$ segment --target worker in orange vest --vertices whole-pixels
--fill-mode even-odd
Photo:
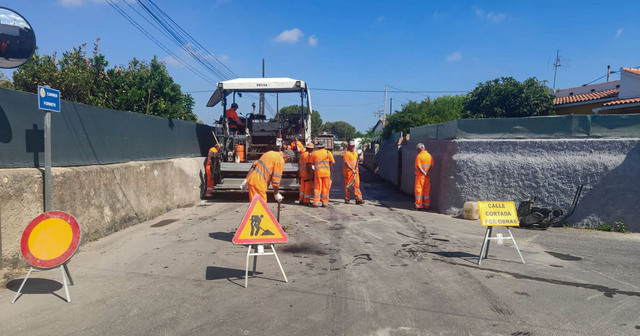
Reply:
[[[312,168],[314,172],[314,194],[311,206],[318,207],[321,205],[324,207],[328,207],[329,198],[329,194],[331,186],[331,167],[335,162],[334,158],[331,152],[325,149],[325,145],[319,142],[316,146],[316,150],[311,154],[309,160],[312,165]]]
[[[306,146],[306,151],[303,147],[303,151],[300,156],[299,163],[300,188],[299,199],[299,204],[304,205],[309,205],[311,200],[313,189],[313,173],[308,169],[311,164],[309,161],[309,159],[314,147],[313,143],[309,142]]]
[[[279,203],[285,198],[279,193],[279,189],[284,167],[285,161],[290,160],[290,157],[282,151],[269,151],[261,156],[260,159],[254,162],[241,186],[241,190],[249,190],[249,199],[252,200],[254,195],[259,194],[266,202],[269,182],[271,183],[273,190],[275,200]]]
[[[343,167],[343,173],[345,185],[345,203],[349,205],[351,196],[350,190],[353,189],[354,196],[357,204],[359,205],[364,203],[360,189],[360,182],[358,165],[359,159],[358,155],[355,150],[356,143],[353,140],[348,143],[348,150],[343,155],[344,166]]]
[[[305,152],[305,147],[301,141],[299,139],[301,138],[297,137],[296,136],[295,147],[297,148],[295,148],[298,153],[302,153]]]
[[[239,130],[239,127],[244,127],[244,123],[240,120],[237,113],[238,105],[237,103],[232,103],[231,108],[227,109],[225,113],[226,118],[228,118],[229,122],[229,127],[230,131],[235,132]]]
[[[216,170],[216,168],[219,163],[219,156],[218,152],[222,146],[222,145],[218,143],[209,149],[207,158],[205,166],[206,182],[206,186],[205,197],[209,197],[213,195],[213,192],[215,183],[214,179],[213,174]]]
[[[424,143],[418,143],[416,148],[418,152],[415,162],[415,210],[424,209],[429,209],[430,203],[430,172],[434,165],[433,159],[429,152],[425,148]]]

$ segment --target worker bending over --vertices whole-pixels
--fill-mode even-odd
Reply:
[[[267,192],[269,183],[271,183],[274,193],[274,197],[277,202],[281,202],[284,198],[279,192],[280,183],[284,169],[285,160],[289,160],[291,158],[282,151],[269,151],[261,156],[259,160],[255,161],[249,171],[247,177],[240,187],[244,190],[248,188],[249,194],[249,199],[252,200],[255,194],[260,194],[265,201],[267,200]]]
[[[325,149],[325,145],[319,142],[316,146],[316,150],[312,153],[309,160],[313,164],[312,168],[314,172],[314,195],[312,205],[314,207],[318,207],[321,205],[324,207],[328,207],[329,198],[329,194],[331,186],[331,167],[335,162],[334,158],[331,152]]]
[[[206,186],[205,197],[209,197],[213,195],[213,192],[215,183],[213,174],[220,168],[218,166],[220,161],[218,153],[222,145],[218,143],[209,149],[207,158],[205,166],[206,182]]]
[[[300,154],[299,165],[300,186],[299,201],[300,205],[306,205],[310,204],[311,199],[313,190],[313,172],[310,168],[311,164],[312,164],[309,160],[312,150],[313,152],[314,147],[313,143],[309,142],[306,146],[306,150],[303,149],[302,153]]]
[[[430,203],[430,172],[434,165],[433,158],[425,148],[424,143],[418,143],[416,148],[418,152],[415,162],[415,210],[424,209],[429,209]]]
[[[356,141],[349,141],[348,148],[343,155],[344,166],[343,167],[343,172],[345,187],[345,203],[348,204],[350,203],[351,194],[350,190],[353,189],[354,196],[357,204],[364,204],[360,187],[359,169],[358,167],[359,157],[355,150]]]

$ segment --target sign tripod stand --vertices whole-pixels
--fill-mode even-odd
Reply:
[[[487,259],[491,240],[497,240],[499,245],[502,245],[504,239],[510,239],[513,243],[521,259],[523,264],[525,264],[524,259],[512,234],[509,226],[519,226],[519,223],[514,202],[495,202],[477,201],[481,224],[487,227],[483,241],[480,254],[478,258],[478,264],[480,266],[482,259]],[[503,226],[507,228],[510,237],[504,237],[500,233],[495,237],[491,237],[494,226]]]
[[[20,286],[12,302],[15,303],[22,293],[23,288],[31,274],[35,270],[47,270],[59,267],[62,273],[62,278],[66,296],[66,301],[70,303],[70,297],[67,279],[72,286],[74,283],[68,268],[67,263],[77,250],[81,240],[81,229],[76,219],[70,214],[60,211],[50,211],[40,215],[30,222],[23,233],[21,241],[21,252],[26,261],[31,265],[30,269]]]
[[[60,266],[62,273],[63,284],[65,291],[66,297],[66,301],[70,304],[70,296],[68,288],[67,277],[69,280],[69,284],[74,285],[73,281],[66,263],[65,263]],[[40,270],[42,269],[37,269],[31,266],[30,269],[26,276],[22,282],[18,290],[11,303],[15,303],[21,293],[22,289],[30,275],[33,270]]]
[[[250,256],[254,256],[253,267],[252,275],[256,275],[257,257],[259,256],[274,255],[277,261],[282,274],[284,278],[285,282],[289,282],[287,278],[281,263],[278,257],[273,244],[269,244],[272,252],[265,252],[264,248],[264,244],[253,244],[248,246],[246,261],[245,276],[245,282],[244,287],[247,288],[248,284],[248,278],[249,262]],[[257,252],[251,252],[253,247]]]
[[[237,244],[248,245],[245,267],[245,281],[244,286],[246,289],[248,285],[249,269],[249,260],[252,255],[254,257],[253,266],[253,274],[256,275],[257,260],[257,256],[274,255],[286,283],[288,280],[274,246],[275,243],[285,243],[289,240],[286,234],[267,206],[264,200],[260,194],[256,194],[253,198],[250,205],[237,230],[232,240],[233,244]],[[265,252],[265,244],[269,245],[271,252]],[[278,203],[278,216],[279,218],[280,203]],[[255,252],[251,252],[253,248]]]
[[[526,264],[521,253],[513,236],[511,232],[510,227],[506,227],[509,233],[510,237],[505,237],[499,236],[495,237],[491,237],[493,226],[488,226],[485,235],[478,260],[478,265],[482,264],[481,263],[482,259],[487,259],[488,257],[489,248],[490,244],[490,240],[498,240],[499,244],[505,239],[509,239],[513,241],[515,249],[516,249],[521,259],[523,264]]]

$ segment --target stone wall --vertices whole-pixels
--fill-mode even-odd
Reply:
[[[435,164],[431,179],[431,208],[440,213],[459,215],[465,201],[483,201],[487,200],[520,202],[534,196],[538,206],[568,211],[578,186],[584,185],[580,199],[573,215],[567,219],[569,223],[584,226],[606,223],[623,222],[632,232],[640,232],[640,209],[637,205],[640,193],[640,138],[627,139],[599,139],[517,140],[433,140],[423,141],[428,151],[433,155]],[[413,194],[415,150],[417,140],[403,144],[401,190],[408,194]],[[393,170],[380,167],[379,174],[392,174],[382,177],[389,181],[394,181]],[[388,157],[396,149],[381,147],[379,157]],[[397,161],[379,160],[379,165],[397,166]]]
[[[92,241],[127,227],[150,219],[176,208],[190,206],[199,202],[203,183],[204,167],[204,157],[177,159],[76,167],[52,167],[52,209],[70,213],[76,218],[81,226],[83,242]],[[2,266],[9,268],[27,266],[20,253],[20,241],[24,228],[36,217],[44,211],[43,186],[44,170],[32,168],[0,169],[0,241]]]

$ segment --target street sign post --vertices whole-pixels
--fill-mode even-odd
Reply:
[[[44,120],[45,130],[45,184],[44,188],[45,196],[45,212],[51,211],[52,198],[51,165],[51,111],[61,113],[60,104],[60,91],[49,87],[38,85],[38,104],[39,108],[46,111]]]

